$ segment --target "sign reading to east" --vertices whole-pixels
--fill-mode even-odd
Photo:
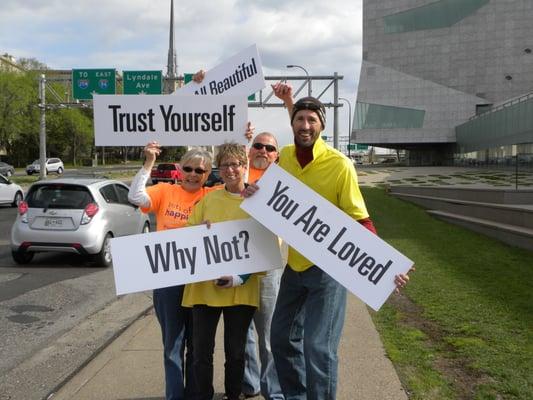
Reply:
[[[115,94],[116,83],[115,80],[115,69],[72,69],[72,94],[74,99],[83,100],[89,100],[93,98],[93,94]]]
[[[246,219],[212,224],[210,230],[204,225],[115,238],[111,240],[111,248],[116,289],[117,295],[219,278],[224,275],[241,274],[259,272],[279,268],[282,264],[278,238],[253,219]]]
[[[233,141],[246,144],[245,132],[248,119],[247,113],[248,109],[246,97],[240,96],[197,96],[193,95],[183,96],[159,95],[146,96],[94,95],[94,114],[95,146],[144,146],[148,141],[156,140],[162,145],[172,146],[183,145],[219,145],[227,141]]]
[[[133,94],[162,94],[162,71],[123,71],[123,93],[128,95]]]
[[[242,209],[267,228],[282,238],[291,246],[374,309],[378,310],[395,288],[394,279],[397,274],[406,273],[414,263],[335,206],[277,165],[272,164],[258,182],[260,189],[251,197],[244,200],[241,205]]]

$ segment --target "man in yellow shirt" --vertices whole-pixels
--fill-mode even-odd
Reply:
[[[293,248],[289,248],[288,262],[282,277],[271,329],[271,344],[276,368],[283,393],[286,400],[334,400],[336,396],[338,356],[337,351],[344,322],[346,303],[346,289]],[[284,101],[289,111],[295,144],[284,147],[280,152],[279,165],[309,187],[370,230],[375,233],[375,229],[370,219],[358,185],[354,166],[343,154],[327,145],[319,136],[325,127],[326,117],[324,105],[317,98],[305,97],[292,104],[292,87],[283,83],[272,86],[276,95]],[[403,287],[409,279],[406,275],[397,275],[395,282],[398,287]],[[245,196],[251,196],[258,186],[250,184]],[[303,338],[300,329],[303,325]]]

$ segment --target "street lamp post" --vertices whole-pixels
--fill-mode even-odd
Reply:
[[[343,100],[343,101],[347,102],[349,109],[349,114],[348,125],[349,129],[348,142],[348,156],[351,160],[351,135],[352,131],[351,127],[352,115],[352,108],[351,103],[348,99],[341,97],[339,97],[339,100]]]
[[[305,68],[299,65],[288,65],[285,67],[290,68],[298,68],[302,69],[305,73],[307,78],[308,86],[308,96],[312,96],[311,80],[310,79],[309,74]]]

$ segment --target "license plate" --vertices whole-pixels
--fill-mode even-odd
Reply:
[[[46,218],[44,225],[46,227],[62,227],[64,222],[62,218]]]

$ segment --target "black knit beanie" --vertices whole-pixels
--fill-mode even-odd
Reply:
[[[325,112],[325,108],[323,104],[317,99],[313,97],[305,97],[298,100],[293,106],[291,118],[291,126],[297,112],[301,110],[309,110],[313,111],[317,114],[320,121],[322,125],[322,129],[325,129],[326,116]]]

